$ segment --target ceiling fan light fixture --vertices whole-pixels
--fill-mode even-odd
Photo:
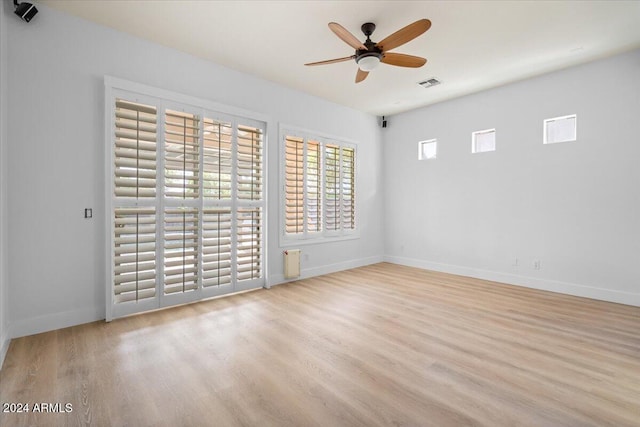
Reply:
[[[361,56],[356,60],[359,68],[363,71],[369,72],[376,68],[380,62],[380,58],[378,54],[365,55],[367,54]]]

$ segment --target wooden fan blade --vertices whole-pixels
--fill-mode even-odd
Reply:
[[[358,83],[366,79],[367,75],[368,77],[369,72],[364,71],[359,68],[358,69],[356,76],[355,83]]]
[[[347,30],[339,24],[331,21],[328,25],[331,30],[341,39],[349,45],[355,49],[362,49],[367,50],[366,46],[352,34]]]
[[[427,19],[422,19],[408,25],[392,34],[376,44],[378,47],[385,52],[400,46],[412,40],[427,31],[431,26],[431,21]]]
[[[352,55],[352,56],[334,59],[328,60],[309,63],[303,64],[307,66],[312,66],[329,64],[347,61],[350,60],[355,59],[355,55]]]
[[[405,54],[397,53],[385,53],[381,61],[383,63],[396,66],[417,68],[422,66],[428,61],[424,58]]]

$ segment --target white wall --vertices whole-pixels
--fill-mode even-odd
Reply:
[[[6,207],[6,185],[7,181],[6,170],[6,153],[5,149],[6,133],[6,112],[7,86],[6,82],[7,68],[7,62],[5,9],[9,6],[9,2],[3,2],[0,6],[0,370],[9,344],[8,317],[7,276],[7,269],[6,256],[7,252],[6,237],[6,226],[7,222]]]
[[[315,130],[360,142],[358,186],[360,239],[304,247],[303,277],[379,261],[383,252],[389,261],[639,305],[637,260],[640,252],[640,192],[635,188],[640,181],[639,106],[639,51],[392,117],[388,128],[381,134],[375,118],[52,10],[41,5],[39,15],[29,24],[3,16],[2,80],[2,127],[6,137],[0,173],[5,190],[1,199],[3,225],[0,246],[5,257],[1,274],[0,333],[15,337],[103,318],[105,289],[103,77],[109,75],[269,115],[268,148],[269,166],[269,279],[273,282],[281,281],[282,265],[278,235],[278,123]],[[542,119],[577,112],[579,142],[542,146]],[[470,155],[470,131],[497,127],[498,152]],[[438,161],[418,162],[417,141],[435,137],[440,141]],[[81,218],[85,206],[94,208],[94,220]],[[541,260],[541,270],[531,268],[534,259]]]
[[[640,306],[640,142],[640,50],[391,117],[383,136],[385,167],[385,259],[394,262]],[[542,145],[543,119],[573,113],[578,115],[578,142]],[[497,152],[471,154],[471,131],[496,127]],[[438,138],[438,159],[430,161],[417,161],[417,141]],[[540,260],[540,270],[533,269],[533,260]]]
[[[39,5],[40,13],[30,24],[14,19],[8,20],[9,95],[8,130],[9,183],[8,204],[10,223],[8,240],[10,319],[13,337],[103,318],[105,285],[104,184],[103,77],[109,75],[241,108],[270,116],[267,152],[268,158],[269,272],[276,281],[282,272],[282,249],[278,247],[278,122],[321,131],[359,142],[360,168],[371,176],[380,177],[381,138],[375,117],[327,102],[214,64],[183,53],[111,30]],[[359,179],[358,187],[361,211],[361,238],[357,240],[303,247],[309,258],[302,266],[306,275],[379,261],[383,252],[381,182],[377,179]],[[85,207],[93,207],[94,219],[83,219]]]

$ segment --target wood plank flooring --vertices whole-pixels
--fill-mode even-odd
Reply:
[[[0,414],[2,426],[379,426],[640,426],[640,308],[573,297],[383,263],[257,291],[117,320],[111,323],[98,322],[13,340],[0,375],[0,402],[73,404],[71,413]]]

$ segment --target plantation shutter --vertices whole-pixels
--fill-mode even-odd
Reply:
[[[195,199],[199,197],[199,118],[192,114],[175,111],[167,110],[165,116],[165,196],[170,198]]]
[[[236,277],[238,281],[262,278],[262,205],[263,165],[262,161],[263,137],[263,129],[243,125],[239,125],[237,129],[237,181],[238,207],[236,213]]]
[[[236,268],[238,281],[261,278],[262,274],[262,209],[259,207],[251,208],[239,208],[237,214],[237,266]]]
[[[232,249],[231,245],[232,223],[231,208],[207,208],[203,209],[202,228],[202,282],[204,287],[218,286],[231,283],[231,267]]]
[[[340,214],[340,147],[333,145],[325,145],[325,219],[326,229],[330,231],[339,230],[341,221]]]
[[[105,149],[110,162],[106,170],[108,192],[111,196],[108,208],[111,218],[108,237],[112,245],[108,262],[110,277],[107,293],[107,319],[264,286],[263,256],[265,203],[264,196],[264,160],[265,124],[261,121],[210,111],[195,101],[187,105],[175,100],[158,98],[153,95],[111,87],[107,94],[112,111],[106,127],[110,130]]]
[[[308,141],[307,145],[306,168],[306,196],[307,218],[307,231],[312,232],[317,232],[322,230],[322,198],[321,165],[321,158],[320,143],[315,141]]]
[[[114,212],[114,252],[113,256],[114,262],[114,294],[116,303],[152,298],[155,296],[156,278],[156,220],[155,209],[150,207],[142,208],[132,207],[130,208],[116,208]]]
[[[263,181],[262,172],[262,129],[245,126],[238,126],[237,131],[237,178],[238,198],[242,200],[262,200],[262,185]]]
[[[116,99],[115,106],[114,181],[114,196],[119,197],[152,198],[156,196],[156,160],[157,146],[156,131],[157,115],[155,107],[127,101],[120,99]]]
[[[355,150],[352,148],[343,148],[342,151],[342,229],[355,229],[355,190],[354,186],[355,166]]]
[[[287,136],[285,142],[285,229],[286,233],[302,233],[304,226],[304,140],[301,138],[291,137]]]
[[[166,208],[164,215],[164,294],[195,290],[198,286],[199,251],[198,248],[199,236],[198,227],[199,221],[198,208]]]
[[[232,128],[231,124],[205,118],[203,121],[204,127],[203,138],[204,142],[203,153],[203,196],[207,199],[231,199],[232,153]]]

